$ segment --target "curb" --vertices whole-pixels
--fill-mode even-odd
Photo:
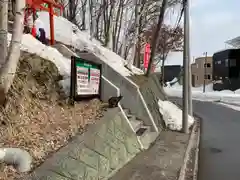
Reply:
[[[199,168],[198,164],[199,158],[199,153],[200,139],[200,134],[201,128],[200,130],[201,126],[199,122],[199,127],[197,133],[197,138],[196,147],[195,158],[195,162],[193,170],[193,180],[197,180],[198,178],[198,166]]]
[[[193,179],[195,180],[197,179],[198,163],[198,155],[199,149],[200,131],[200,124],[197,119],[194,124],[190,135],[189,142],[187,148],[185,152],[183,164],[180,170],[179,175],[177,179],[178,180],[184,180],[186,177],[186,173],[188,161],[190,160],[190,154],[192,149],[194,148],[195,150],[195,162],[193,170]]]

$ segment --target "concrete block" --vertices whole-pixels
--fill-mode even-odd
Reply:
[[[30,179],[33,180],[70,180],[70,178],[66,177],[50,171],[47,171],[43,174],[32,174],[32,176],[27,179],[30,180]],[[23,180],[28,180],[26,179],[25,179]]]
[[[95,169],[97,172],[98,168],[98,161],[97,161],[99,157],[99,156],[100,155],[95,152],[85,147],[81,147],[81,149],[74,149],[72,152],[72,156],[77,157],[77,160],[79,160],[86,165],[90,167]]]
[[[117,168],[119,164],[118,150],[111,148],[110,151],[110,160],[109,158],[110,164],[110,168],[113,170]]]
[[[92,150],[93,150],[100,155],[105,158],[108,159],[110,150],[110,148],[107,143],[104,142],[104,139],[99,136],[95,135],[95,138],[89,138],[84,144],[86,147]]]
[[[106,157],[99,156],[99,163],[98,176],[100,180],[102,178],[108,176],[108,173],[109,175],[112,171],[110,167],[110,160],[105,158]],[[109,150],[110,152],[110,149]]]
[[[124,144],[128,153],[134,155],[135,155],[140,152],[140,147],[137,141],[135,140],[137,139],[132,136],[132,138],[130,137],[125,140]]]
[[[85,171],[85,165],[78,161],[74,159],[67,157],[63,158],[62,158],[57,162],[52,162],[52,167],[49,168],[49,170],[54,172],[65,177],[71,178],[74,179],[82,179],[84,177]]]
[[[86,167],[85,172],[85,174],[83,180],[97,180],[98,178],[98,171],[95,170],[89,167]]]

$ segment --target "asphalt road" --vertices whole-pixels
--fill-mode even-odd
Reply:
[[[198,180],[240,180],[240,111],[236,111],[218,104],[211,102],[193,101],[193,110],[196,114],[202,118],[201,129],[200,149],[199,162],[199,169]],[[175,99],[175,101],[181,102],[181,99]]]

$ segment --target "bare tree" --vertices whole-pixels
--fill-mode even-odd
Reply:
[[[69,0],[68,3],[68,17],[67,15],[68,20],[76,24],[77,22],[76,16],[78,8],[79,0]]]
[[[87,0],[81,0],[81,22],[80,29],[82,30],[86,30],[86,10]]]
[[[1,102],[0,102],[2,106],[5,101],[6,95],[13,81],[17,66],[20,55],[20,45],[22,37],[23,29],[24,10],[25,6],[25,0],[17,0],[15,5],[16,10],[14,22],[14,33],[12,37],[8,54],[7,53],[7,42],[6,38],[7,34],[7,28],[6,24],[8,23],[8,1],[0,1],[0,18],[1,24],[0,29],[3,34],[0,35],[2,39],[0,40],[2,44],[0,50],[1,57],[6,59],[1,59],[3,63],[0,69],[0,75],[1,79],[0,82]],[[17,170],[20,172],[25,172],[30,171],[31,168],[32,158],[29,153],[24,150],[17,148],[0,148],[1,155],[0,160],[7,164],[16,165]],[[6,58],[7,55],[7,60]]]
[[[89,0],[89,6],[90,20],[89,25],[90,23],[90,35],[91,39],[96,36],[96,28],[97,30],[96,23],[96,17],[97,19],[96,12],[96,0]]]
[[[121,58],[122,56],[125,60],[127,56],[125,55],[128,53],[128,49],[130,49],[126,46],[128,45],[127,41],[131,41],[130,37],[128,36],[130,31],[130,25],[131,27],[133,20],[134,22],[134,12],[131,13],[130,18],[128,18],[129,12],[130,14],[129,10],[130,8],[131,7],[127,6],[124,12],[125,16],[124,14],[124,21],[122,22],[123,24],[124,29],[121,48]]]
[[[141,11],[140,13],[141,2],[140,0],[136,0],[134,1],[135,3],[135,29],[136,29],[134,38],[134,42],[133,45],[134,43],[132,50],[132,56],[128,61],[127,66],[131,71],[133,63],[136,52],[136,49],[138,42],[140,34],[140,21]]]
[[[169,53],[169,52],[178,51],[183,51],[183,28],[179,26],[175,27],[174,27],[163,25],[160,31],[161,33],[159,34],[158,41],[156,47],[156,54],[158,58],[157,62],[153,63],[156,65],[161,62],[161,82],[164,82],[164,69],[165,61]],[[154,32],[156,28],[156,25],[152,25],[152,27],[146,31],[144,33],[144,37],[148,40],[146,41],[151,41],[152,39],[152,32]]]
[[[0,75],[1,79],[0,84],[0,88],[1,92],[7,93],[13,81],[14,76],[16,71],[17,66],[20,55],[20,45],[22,37],[23,29],[23,21],[24,17],[25,1],[23,0],[19,0],[17,1],[16,2],[16,13],[14,21],[14,31],[10,45],[7,57],[7,59],[0,69]],[[3,21],[8,21],[7,17],[7,13],[2,20]],[[7,43],[3,45],[6,47],[7,47]]]
[[[104,8],[103,15],[104,31],[104,46],[109,47],[111,50],[112,46],[113,45],[109,45],[113,42],[111,41],[112,39],[111,35],[112,29],[112,27],[111,27],[113,19],[113,13],[115,6],[115,1],[103,0],[102,0],[103,4],[103,10]]]
[[[0,67],[5,64],[6,59],[7,55],[7,41],[8,25],[8,1],[0,1],[0,32]]]
[[[115,52],[117,52],[118,48],[118,44],[119,40],[120,32],[122,24],[122,20],[124,5],[124,0],[119,0],[117,6],[117,10],[115,14],[114,15],[114,19],[112,25],[112,40],[113,46],[112,50]]]
[[[167,0],[163,0],[162,3],[160,10],[160,12],[158,20],[157,26],[154,33],[151,43],[151,49],[150,58],[146,74],[146,76],[149,76],[152,68],[152,66],[154,59],[155,52],[158,39],[159,33],[160,30],[163,23],[165,13],[167,6]]]
[[[156,24],[156,20],[160,14],[160,10],[161,3],[157,0],[64,0],[68,2],[65,4],[68,17],[69,21],[70,20],[77,25],[82,30],[86,30],[89,26],[90,34],[90,39],[95,38],[101,42],[105,46],[122,56],[124,59],[128,58],[127,66],[130,70],[133,64],[138,67],[140,67],[141,53],[142,45],[144,40],[143,35],[150,25]],[[173,6],[182,0],[168,0],[168,5]]]

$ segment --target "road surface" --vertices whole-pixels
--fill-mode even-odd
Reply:
[[[199,160],[199,169],[198,180],[240,180],[240,112],[212,102],[193,101],[193,109],[196,114],[202,118],[201,129],[200,151]],[[176,101],[181,102],[181,99],[173,99]]]

